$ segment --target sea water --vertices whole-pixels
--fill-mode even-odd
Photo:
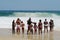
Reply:
[[[54,12],[49,11],[51,12],[46,11],[48,12],[13,12],[5,11],[7,12],[3,11],[0,11],[0,28],[12,28],[12,21],[15,20],[16,22],[17,18],[20,18],[22,22],[23,21],[25,25],[25,29],[29,28],[28,27],[27,24],[27,20],[28,20],[30,16],[32,21],[32,22],[36,22],[38,26],[38,23],[41,18],[42,22],[43,23],[46,18],[49,23],[50,19],[53,19],[54,21],[54,30],[59,30],[60,32],[60,11]]]

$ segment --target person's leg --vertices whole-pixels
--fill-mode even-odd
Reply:
[[[33,29],[32,29],[30,31],[33,35]]]
[[[45,26],[44,28],[44,34],[45,32]]]
[[[18,28],[17,32],[20,33],[20,28]]]
[[[27,35],[29,31],[30,30],[27,30]]]
[[[53,31],[53,27],[51,27],[51,31]]]
[[[37,33],[37,29],[35,29],[35,33]]]
[[[34,29],[34,33],[36,34],[37,30],[38,29]]]
[[[17,34],[18,32],[18,27],[16,30]]]
[[[51,30],[51,25],[50,27],[50,32]]]
[[[36,33],[36,30],[34,28],[34,33]]]
[[[47,27],[47,33],[48,31],[48,25]]]
[[[24,28],[22,28],[22,33],[24,33]]]
[[[19,28],[19,32],[20,34],[20,30]]]
[[[27,33],[28,35],[29,29],[29,25],[28,28]]]
[[[41,35],[42,33],[42,27],[41,29]]]
[[[39,27],[38,32],[40,35],[40,29]]]
[[[12,30],[13,35],[15,32],[15,30]]]
[[[30,28],[28,28],[27,33],[27,35],[30,30]]]
[[[53,25],[52,27],[52,32],[53,30]]]
[[[33,33],[33,28],[32,30],[32,35]]]

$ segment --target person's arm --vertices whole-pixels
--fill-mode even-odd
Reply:
[[[53,22],[53,26],[54,28],[54,24]]]
[[[24,22],[23,25],[25,26]]]
[[[43,28],[43,25],[42,26]]]
[[[14,23],[15,28],[16,27],[16,23]]]
[[[38,29],[39,27],[39,22],[37,27]]]

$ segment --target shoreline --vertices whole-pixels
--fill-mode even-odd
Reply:
[[[41,35],[37,34],[30,34],[29,32],[28,36],[26,33],[22,34],[23,33],[17,34],[18,33],[12,34],[10,27],[9,29],[5,28],[0,28],[0,39],[3,40],[58,40],[56,39],[60,40],[60,31],[55,31],[55,30],[52,32],[50,32],[46,33],[48,32],[44,33],[43,31],[42,35],[40,34]],[[26,32],[26,31],[25,30],[25,32]]]

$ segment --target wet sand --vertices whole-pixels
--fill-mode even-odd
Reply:
[[[43,31],[42,35],[40,34],[41,35],[37,34],[33,34],[29,33],[27,36],[26,32],[26,30],[24,34],[20,33],[21,34],[14,33],[16,34],[12,34],[11,29],[5,29],[7,28],[3,29],[1,27],[0,32],[0,40],[60,40],[60,31],[55,31],[55,30],[52,32],[44,33]]]

